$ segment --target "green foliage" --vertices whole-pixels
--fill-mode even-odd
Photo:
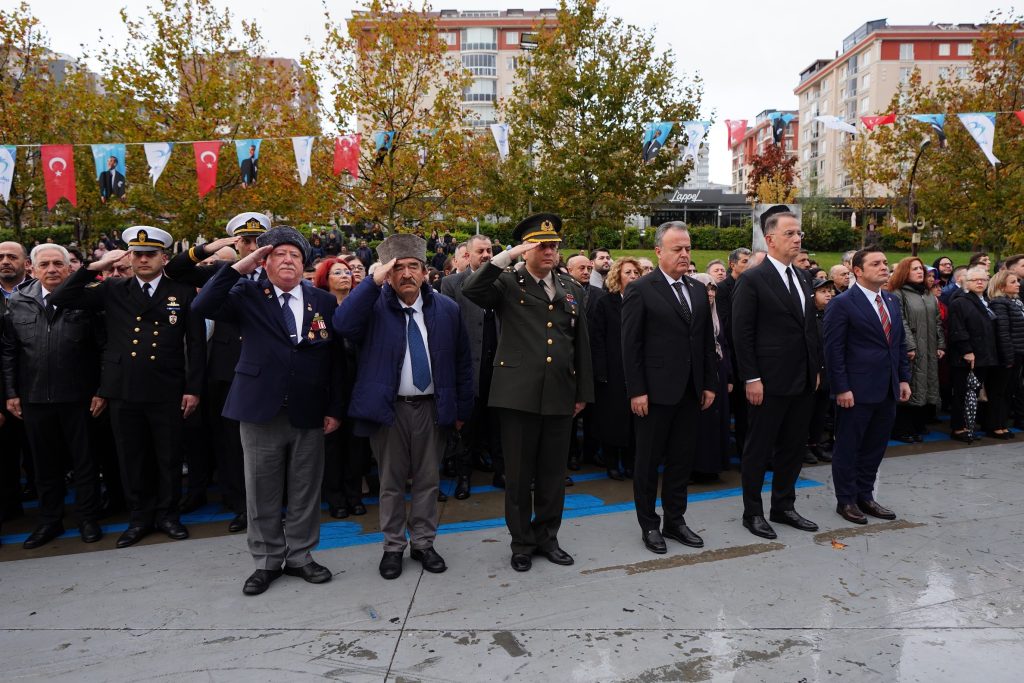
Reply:
[[[750,247],[753,232],[748,228],[719,228],[715,226],[690,226],[689,230],[692,247],[696,250],[724,250],[729,251],[741,247]]]
[[[45,227],[23,228],[19,233],[12,229],[0,229],[0,241],[11,241],[20,242],[30,250],[36,244],[46,243],[48,239],[52,239],[53,243],[68,246],[75,238],[75,231],[72,225],[57,225]]]

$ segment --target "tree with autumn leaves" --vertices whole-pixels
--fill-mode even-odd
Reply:
[[[796,200],[797,156],[787,152],[781,144],[772,144],[767,146],[763,152],[752,157],[750,163],[751,169],[747,177],[747,195],[750,200],[767,204],[792,203]]]

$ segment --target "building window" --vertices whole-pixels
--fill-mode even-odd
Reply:
[[[865,74],[862,79],[862,88],[866,90],[870,85],[870,74]]]
[[[819,147],[819,155],[825,155],[827,152],[827,142],[823,140],[820,144]]]
[[[938,70],[938,77],[943,80],[949,80],[949,67],[940,67]]]
[[[517,70],[519,67],[519,57],[507,57],[507,69],[511,71]]]
[[[466,51],[479,50],[497,50],[496,29],[490,28],[469,28],[462,30],[462,49]]]
[[[463,66],[475,76],[497,76],[496,59],[496,55],[490,54],[471,54],[462,56]]]
[[[957,56],[971,56],[973,53],[973,47],[972,43],[957,43]]]
[[[965,80],[969,78],[969,67],[957,67],[957,78],[961,80]]]
[[[901,43],[899,47],[899,60],[914,60],[914,43]]]
[[[445,44],[449,46],[456,46],[456,34],[453,32],[440,32],[439,36],[442,41]]]
[[[867,113],[869,110],[869,98],[866,97],[861,99],[860,104],[860,112],[862,115]]]
[[[900,69],[900,84],[909,84],[910,80],[913,69],[905,67]]]
[[[828,100],[824,100],[821,104],[820,110],[822,114],[827,114],[829,109],[829,102]]]
[[[821,93],[825,93],[829,91],[829,81],[830,80],[826,79],[822,81],[821,86]]]
[[[940,43],[938,46],[938,56],[950,56],[951,52],[950,51],[950,43]]]
[[[497,93],[497,85],[496,80],[474,79],[471,85],[463,89],[463,102],[491,102],[495,101]]]
[[[509,31],[505,33],[506,40],[506,44],[514,45],[518,45],[520,41],[520,33],[517,31]]]

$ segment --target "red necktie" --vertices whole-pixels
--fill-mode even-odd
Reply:
[[[885,305],[880,294],[876,294],[875,301],[880,317],[884,334],[885,334],[887,340],[891,345],[891,322]]]

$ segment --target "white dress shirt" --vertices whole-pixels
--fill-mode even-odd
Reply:
[[[405,352],[397,395],[406,396],[425,395],[432,394],[434,390],[432,381],[425,389],[421,390],[413,382],[412,362],[408,342],[408,335],[406,332],[405,341]],[[415,312],[412,317],[420,330],[427,353],[428,367],[431,363],[430,359],[428,335],[423,314],[423,303],[422,294],[418,294],[416,301],[410,306],[406,306],[403,302],[399,302],[403,311],[403,325],[408,329],[408,320],[409,314],[404,310],[411,307]]]
[[[289,307],[295,319],[297,333],[296,338],[293,342],[297,344],[301,341],[305,330],[303,330],[303,299],[301,283],[288,292],[291,296],[288,302]],[[278,305],[283,307],[284,301],[282,295],[286,292],[275,285],[273,285]]]
[[[672,278],[659,267],[660,272],[662,273],[669,285],[674,295],[677,293],[674,287],[674,282],[682,282],[682,288],[683,296],[686,300],[686,303],[692,314],[693,308],[692,301],[690,297],[689,288],[684,275],[677,280]]]
[[[789,289],[789,279],[786,273],[787,266],[769,255],[766,254],[766,258],[774,266],[782,280],[787,290]],[[787,268],[791,268],[793,272],[792,276],[794,285],[795,285],[801,302],[801,310],[806,312],[806,300],[803,289],[800,285],[800,275],[796,271],[796,267],[791,264]]]
[[[162,273],[149,282],[150,288],[148,296],[152,297],[156,290],[162,278]],[[136,276],[137,283],[140,288],[145,294],[144,286],[146,283],[137,277]]]
[[[880,323],[882,322],[881,315],[878,309],[878,306],[875,300],[876,296],[880,296],[880,292],[873,292],[862,285],[858,283],[854,283],[852,286],[861,291],[868,300],[871,307],[879,319]],[[886,306],[884,298],[882,300],[883,306]],[[886,311],[888,315],[888,310],[886,307]],[[890,316],[890,325],[891,323],[891,314]]]

